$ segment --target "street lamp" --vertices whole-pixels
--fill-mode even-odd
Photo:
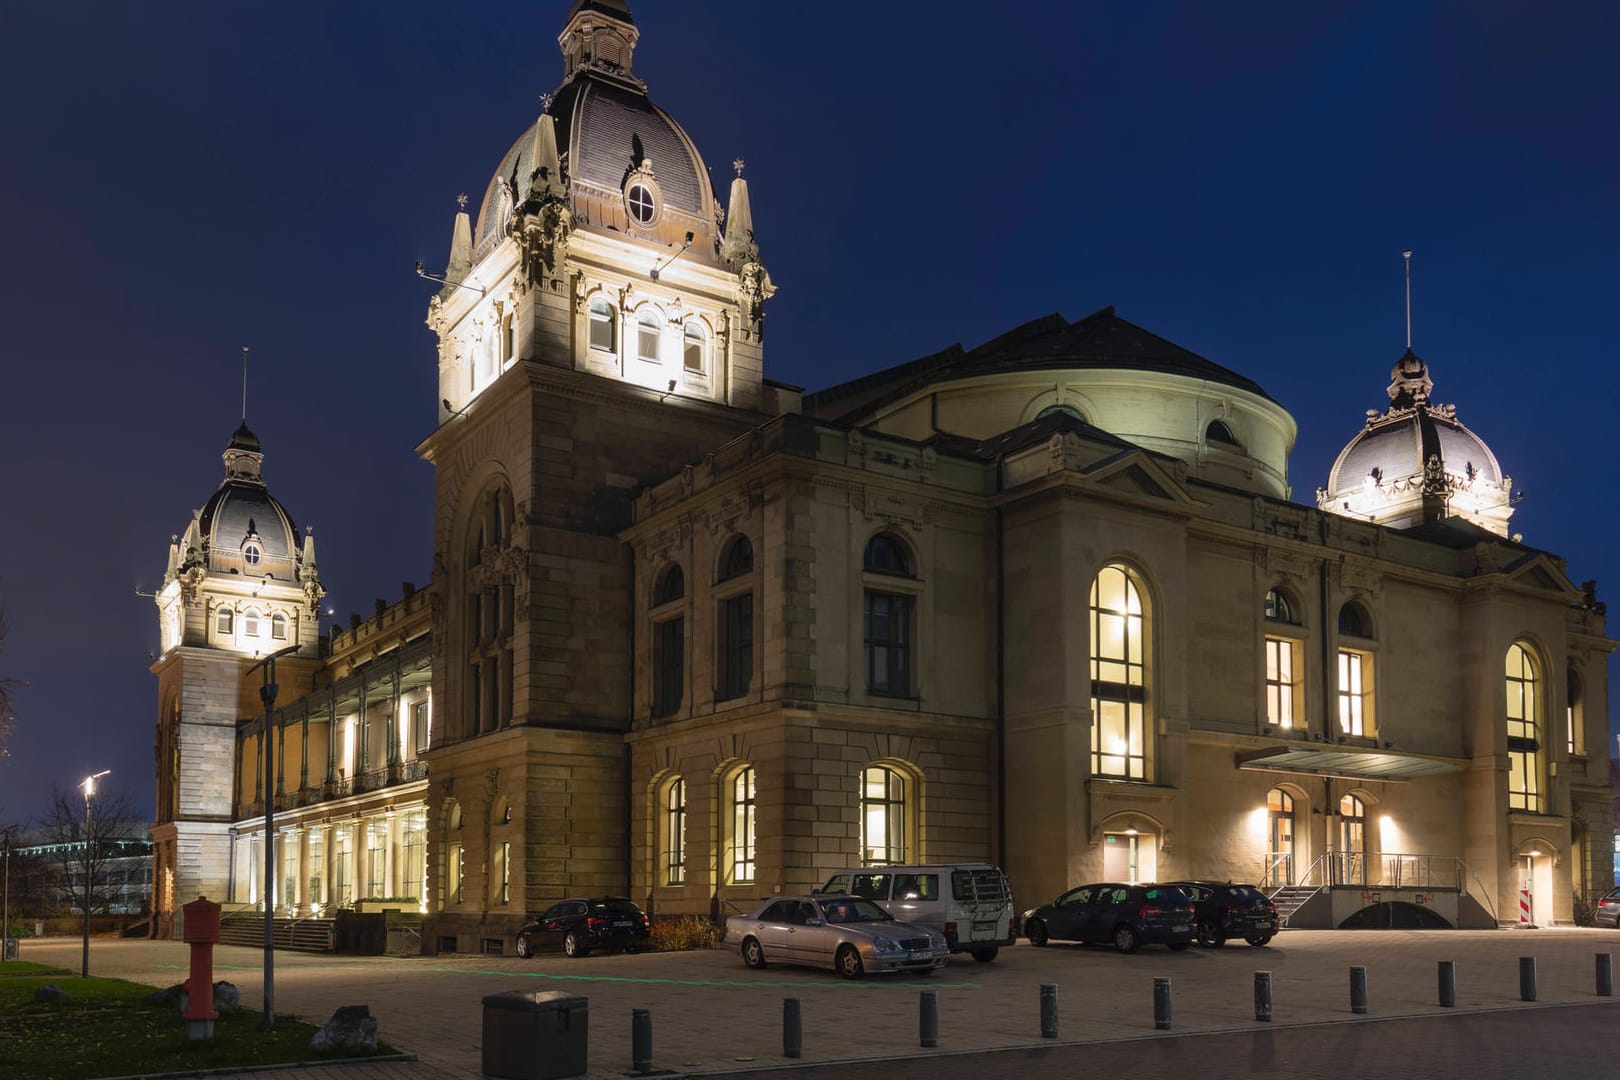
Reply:
[[[0,960],[11,959],[10,950],[9,907],[9,861],[14,840],[15,824],[0,831],[0,835],[4,842],[4,869],[3,884],[0,884]]]
[[[302,646],[292,645],[275,652],[247,669],[244,676],[262,668],[264,674],[260,694],[265,711],[262,741],[264,811],[264,926],[263,989],[264,1003],[261,1030],[270,1031],[274,1025],[274,995],[273,926],[275,883],[275,856],[273,767],[274,747],[272,736],[274,706],[279,689],[275,679],[276,661],[297,651]]]
[[[109,775],[111,770],[104,770],[85,779],[81,785],[85,799],[85,826],[83,867],[85,878],[84,887],[83,944],[81,978],[88,978],[90,919],[93,855],[92,843],[93,801],[97,779]]]

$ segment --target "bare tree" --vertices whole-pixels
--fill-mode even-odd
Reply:
[[[118,861],[130,858],[132,846],[144,832],[143,823],[134,812],[127,796],[120,792],[95,795],[89,835],[86,836],[86,808],[82,790],[65,791],[53,787],[51,806],[41,830],[52,848],[52,859],[62,872],[59,887],[67,908],[85,903],[87,881],[91,912],[107,913],[118,899],[121,877],[108,872]]]
[[[8,752],[7,747],[8,738],[15,716],[13,705],[13,694],[25,684],[20,680],[0,675],[0,758],[6,757]],[[3,655],[8,626],[3,607],[0,607],[0,655]]]

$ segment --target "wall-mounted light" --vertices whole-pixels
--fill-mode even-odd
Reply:
[[[655,265],[650,272],[651,279],[655,281],[659,280],[661,270],[668,267],[672,263],[691,246],[694,240],[694,233],[689,231],[685,233],[684,242],[681,248],[667,259]]]

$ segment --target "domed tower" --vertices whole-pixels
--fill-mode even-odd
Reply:
[[[692,140],[671,116],[653,103],[632,62],[640,35],[627,5],[619,0],[575,0],[559,40],[563,61],[562,82],[545,100],[545,108],[504,155],[487,183],[475,222],[463,210],[456,215],[445,287],[431,302],[428,323],[438,333],[441,419],[457,413],[521,359],[577,370],[670,394],[755,409],[763,405],[761,336],[764,302],[775,289],[759,258],[740,159],[731,185],[729,217],[715,198],[707,167]]]
[[[1484,442],[1457,419],[1455,406],[1435,403],[1430,399],[1434,384],[1426,363],[1409,348],[1393,368],[1388,393],[1390,406],[1382,413],[1369,409],[1365,426],[1338,455],[1325,487],[1318,489],[1318,508],[1400,528],[1458,516],[1502,536],[1508,536],[1508,521],[1512,513],[1511,483]]]
[[[225,479],[180,535],[172,539],[163,585],[156,595],[162,652],[151,668],[159,680],[160,705],[156,743],[158,789],[153,831],[155,910],[171,914],[198,895],[225,898],[230,879],[230,830],[240,786],[254,780],[235,776],[234,755],[238,726],[263,723],[258,681],[244,677],[258,659],[293,648],[277,675],[285,692],[318,662],[318,603],[324,595],[316,565],[313,536],[299,537],[291,514],[269,491],[261,472],[264,457],[260,443],[245,423],[232,435],[224,451]]]

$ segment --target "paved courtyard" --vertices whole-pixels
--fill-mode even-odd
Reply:
[[[1275,1028],[1571,1004],[1612,1004],[1595,996],[1595,955],[1620,951],[1620,931],[1572,928],[1488,931],[1291,931],[1261,949],[1240,945],[1175,953],[1153,946],[1129,957],[1099,946],[1018,944],[987,965],[960,956],[931,978],[842,980],[830,971],[774,966],[760,972],[746,969],[733,950],[534,959],[461,955],[404,959],[276,953],[276,1011],[320,1023],[342,1004],[370,1005],[383,1039],[418,1056],[415,1062],[256,1073],[257,1080],[475,1077],[480,1074],[483,996],[506,991],[561,991],[588,999],[590,1077],[623,1077],[631,1068],[631,1010],[651,1010],[655,1068],[694,1075],[781,1066],[783,999],[801,1000],[804,1063],[1152,1038],[1154,978],[1171,978],[1173,1034],[1254,1030],[1254,972],[1271,971]],[[188,960],[181,944],[107,939],[92,941],[91,972],[162,986],[183,980]],[[262,952],[223,945],[216,952],[216,976],[237,984],[245,1004],[262,1005]],[[79,970],[79,939],[23,941],[21,958]],[[937,991],[940,1047],[930,1052],[918,1048],[919,990]],[[1059,986],[1059,1039],[1042,1040],[1039,1019],[1040,986]],[[1444,1010],[1437,1003],[1437,962],[1455,962],[1456,1010]],[[1364,1018],[1350,1013],[1350,966],[1366,967],[1369,1009]],[[1537,1004],[1520,1001],[1520,956],[1536,957]]]

